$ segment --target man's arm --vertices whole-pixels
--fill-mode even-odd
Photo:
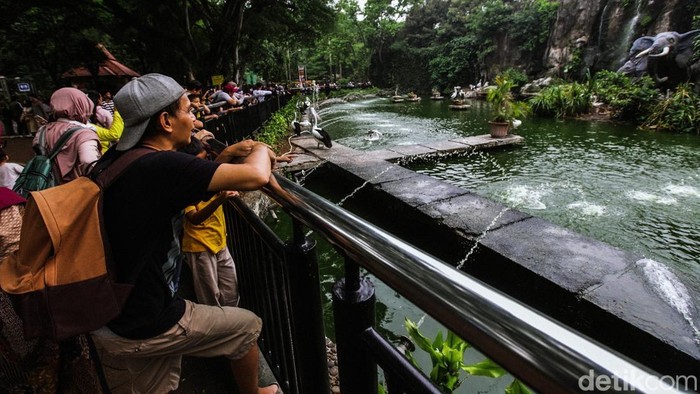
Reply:
[[[217,162],[224,163],[219,166],[211,180],[208,189],[210,191],[233,190],[256,190],[267,184],[271,176],[272,165],[275,155],[266,144],[261,143],[248,140],[228,147],[217,156]],[[240,164],[230,164],[241,160]]]

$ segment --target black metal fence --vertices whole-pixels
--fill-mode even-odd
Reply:
[[[545,393],[581,392],[580,378],[592,375],[591,379],[617,383],[631,391],[677,392],[657,374],[627,359],[439,260],[419,250],[288,180],[278,176],[282,190],[268,190],[267,194],[283,207],[293,220],[293,238],[284,243],[242,201],[235,201],[227,210],[229,241],[238,268],[243,306],[256,312],[263,319],[262,350],[280,381],[284,392],[290,394],[329,393],[318,267],[314,249],[316,243],[305,235],[309,227],[336,248],[345,259],[344,279],[339,277],[333,288],[333,307],[342,394],[375,394],[378,387],[378,364],[384,372],[389,393],[440,393],[439,389],[409,363],[395,346],[374,330],[374,286],[361,272],[361,266],[535,390]]]
[[[215,119],[210,120],[205,123],[205,128],[215,134],[216,138],[229,144],[248,138],[253,138],[255,133],[274,112],[285,106],[292,96],[288,95],[277,95],[273,96],[267,96],[266,100],[260,103],[255,104],[236,111],[230,112],[225,115]]]

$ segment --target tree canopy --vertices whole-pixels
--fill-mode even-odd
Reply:
[[[122,62],[143,73],[157,71],[182,79],[193,77],[207,80],[209,76],[219,74],[238,79],[247,66],[264,64],[279,57],[279,48],[299,48],[315,41],[334,27],[334,13],[324,0],[301,0],[287,1],[265,0],[153,0],[149,1],[127,0],[84,0],[78,3],[67,0],[34,0],[28,2],[1,2],[0,11],[4,21],[0,26],[0,70],[7,76],[32,76],[35,80],[60,85],[60,74],[72,67],[99,63],[101,55],[95,48],[96,43],[102,43]],[[274,78],[286,75],[278,69],[268,70]]]
[[[544,56],[560,2],[556,0],[364,0],[266,0],[81,0],[31,0],[27,2],[0,2],[0,74],[11,77],[29,77],[50,88],[62,85],[61,74],[72,67],[81,65],[95,69],[103,54],[95,49],[95,43],[103,43],[121,62],[142,73],[160,71],[183,82],[191,78],[207,81],[214,74],[241,81],[245,72],[250,71],[268,81],[296,80],[297,65],[305,66],[308,79],[341,82],[370,80],[374,85],[427,92],[431,89],[491,80],[497,74],[510,69],[532,76],[544,73]],[[688,12],[698,18],[699,6],[690,4]]]

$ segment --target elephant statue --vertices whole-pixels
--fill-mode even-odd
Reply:
[[[634,41],[630,50],[628,59],[618,72],[636,77],[648,74],[656,81],[658,85],[673,86],[686,81],[700,80],[700,62],[694,58],[694,39],[700,35],[700,30],[693,30],[685,33],[671,32],[663,32],[653,36],[643,36]]]

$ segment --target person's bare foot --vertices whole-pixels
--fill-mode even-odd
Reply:
[[[259,388],[258,390],[258,394],[276,394],[278,390],[278,385],[274,384],[271,385],[263,388]]]

